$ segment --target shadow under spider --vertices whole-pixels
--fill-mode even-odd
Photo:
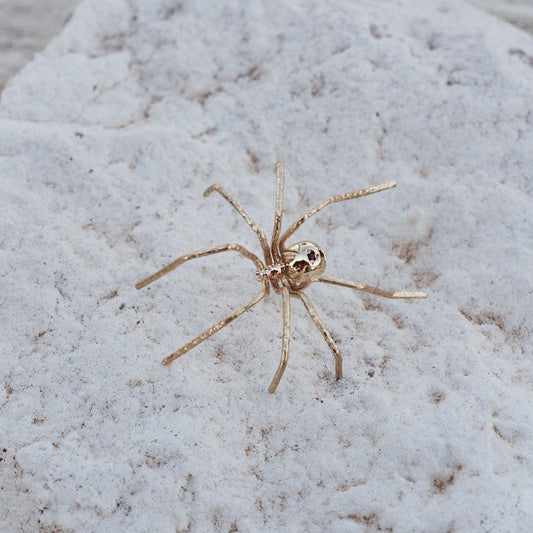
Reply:
[[[256,274],[263,287],[258,294],[198,336],[162,360],[162,364],[168,364],[187,352],[231,322],[260,301],[270,292],[270,286],[277,293],[281,293],[283,306],[283,327],[281,359],[268,391],[274,393],[284,373],[288,360],[290,337],[290,296],[300,299],[331,350],[335,359],[336,379],[342,378],[342,357],[339,349],[303,289],[315,281],[342,286],[392,299],[407,298],[426,298],[428,293],[420,291],[406,292],[388,291],[360,283],[322,275],[326,266],[325,254],[317,244],[304,240],[286,248],[286,241],[305,221],[332,203],[359,198],[395,187],[397,182],[391,181],[365,189],[327,197],[299,217],[285,232],[281,234],[284,182],[284,164],[280,161],[274,166],[277,178],[274,226],[270,245],[265,234],[238,201],[234,198],[219,184],[212,185],[204,193],[205,198],[214,190],[230,203],[257,235],[264,255],[264,263],[255,255],[239,244],[230,243],[203,249],[183,255],[161,269],[136,284],[137,290],[147,286],[189,260],[228,251],[236,251],[254,263],[257,269]]]

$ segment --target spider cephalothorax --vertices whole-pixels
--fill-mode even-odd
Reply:
[[[301,300],[315,324],[325,339],[335,358],[336,378],[342,378],[342,357],[336,344],[303,290],[313,282],[323,282],[367,292],[388,298],[424,298],[428,295],[424,292],[403,292],[387,291],[361,283],[330,277],[322,276],[326,266],[325,254],[319,246],[304,240],[286,248],[285,242],[307,219],[332,203],[361,197],[392,188],[397,184],[393,181],[365,189],[328,197],[303,214],[281,235],[283,204],[284,170],[282,161],[276,164],[277,185],[274,227],[270,245],[264,233],[240,204],[221,186],[217,184],[210,186],[203,195],[207,196],[214,191],[218,192],[235,208],[257,235],[264,255],[264,264],[257,256],[238,244],[231,243],[200,250],[181,256],[154,274],[146,278],[135,285],[137,289],[141,289],[189,260],[226,251],[235,251],[255,263],[258,280],[263,286],[262,290],[248,302],[237,309],[191,341],[162,360],[166,365],[209,337],[256,304],[268,294],[272,285],[276,293],[281,293],[283,301],[283,330],[281,359],[269,389],[270,394],[275,392],[286,367],[288,359],[290,336],[290,296],[295,297]]]

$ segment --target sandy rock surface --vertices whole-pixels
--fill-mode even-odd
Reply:
[[[0,531],[309,531],[313,532],[528,531],[533,519],[533,449],[532,276],[533,38],[459,1],[262,1],[213,3],[201,1],[84,0],[60,35],[3,89],[0,104],[0,287]],[[396,189],[330,206],[299,229],[294,240],[313,240],[325,248],[329,274],[388,289],[429,291],[428,300],[389,300],[339,287],[315,284],[306,291],[344,355],[344,379],[335,381],[333,357],[299,301],[293,300],[289,367],[275,395],[266,392],[279,361],[282,325],[281,298],[275,293],[168,367],[159,361],[258,292],[253,264],[231,252],[193,261],[139,292],[133,284],[184,252],[235,241],[260,254],[256,235],[220,196],[201,197],[206,187],[218,181],[234,194],[269,235],[272,227],[275,189],[274,162],[280,158],[286,165],[285,228],[303,211],[326,197],[396,179]]]

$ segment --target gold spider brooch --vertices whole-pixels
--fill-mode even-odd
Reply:
[[[387,298],[395,299],[404,298],[427,298],[427,292],[403,292],[387,291],[361,283],[322,275],[326,266],[325,254],[317,244],[307,241],[303,241],[287,247],[285,242],[305,221],[332,203],[359,198],[395,187],[395,181],[356,191],[327,197],[299,217],[285,232],[281,234],[284,182],[284,164],[280,161],[274,166],[277,178],[274,226],[270,246],[265,234],[242,206],[219,184],[212,185],[204,193],[204,198],[214,191],[219,193],[238,212],[257,235],[264,255],[265,264],[255,255],[239,244],[231,243],[203,249],[181,256],[160,270],[136,284],[136,289],[140,289],[150,284],[189,260],[228,251],[236,251],[255,263],[258,282],[262,283],[262,290],[249,301],[235,310],[198,336],[162,360],[162,364],[168,364],[187,352],[224,327],[260,301],[269,294],[271,285],[276,293],[281,293],[283,305],[283,327],[281,359],[268,391],[274,393],[284,373],[288,360],[290,337],[290,296],[296,297],[302,301],[310,316],[331,350],[335,359],[336,379],[342,378],[342,355],[331,335],[303,290],[314,282],[328,283],[370,293]]]

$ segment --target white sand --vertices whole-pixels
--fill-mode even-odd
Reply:
[[[533,518],[533,425],[531,183],[533,164],[533,38],[458,1],[258,1],[214,7],[214,2],[124,1],[84,0],[63,32],[6,86],[0,100],[0,281],[0,345],[0,531],[180,531],[441,532],[529,531]],[[281,301],[275,294],[167,368],[160,360],[259,291],[252,263],[230,253],[191,262],[139,293],[132,285],[183,252],[234,240],[259,253],[255,235],[221,197],[202,198],[203,189],[217,181],[234,193],[269,234],[274,212],[274,163],[279,158],[286,164],[285,226],[321,198],[395,179],[397,189],[328,208],[305,224],[294,238],[316,240],[328,253],[328,273],[390,289],[429,291],[428,301],[388,300],[332,286],[313,286],[307,291],[344,355],[344,378],[336,383],[332,355],[298,301],[293,302],[291,354],[287,370],[275,396],[266,391],[278,363],[281,343]]]

